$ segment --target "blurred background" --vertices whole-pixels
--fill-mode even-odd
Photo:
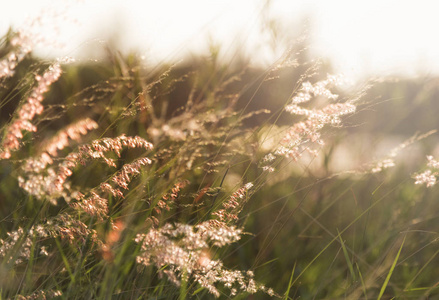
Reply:
[[[190,53],[205,53],[211,43],[222,45],[221,55],[228,57],[233,56],[237,49],[249,56],[254,64],[270,64],[276,59],[294,42],[294,38],[305,38],[313,57],[331,61],[335,73],[343,73],[355,80],[371,75],[393,75],[416,76],[422,74],[437,74],[439,70],[439,41],[435,38],[435,29],[439,27],[439,19],[436,15],[439,5],[434,1],[409,1],[373,0],[361,3],[345,0],[328,1],[316,0],[247,0],[235,1],[229,0],[213,1],[191,0],[182,2],[174,0],[154,1],[124,0],[42,1],[18,0],[5,3],[0,11],[0,33],[4,34],[10,26],[16,29],[29,26],[29,22],[39,16],[55,15],[59,22],[45,23],[43,29],[32,26],[39,33],[59,42],[55,48],[45,45],[37,50],[44,57],[55,57],[67,55],[75,57],[99,58],[103,43],[114,43],[122,52],[136,51],[149,61],[178,60]]]

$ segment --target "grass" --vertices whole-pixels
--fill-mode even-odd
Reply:
[[[317,67],[303,62],[278,69],[254,70],[244,64],[222,65],[219,61],[201,58],[194,68],[162,65],[154,67],[142,66],[134,54],[124,58],[109,51],[110,59],[88,64],[60,64],[41,61],[28,53],[14,60],[9,54],[23,52],[22,45],[10,43],[17,35],[12,32],[1,41],[1,61],[9,67],[0,77],[0,200],[0,295],[2,299],[203,299],[207,298],[262,299],[269,297],[288,299],[397,299],[434,297],[437,292],[437,189],[415,184],[414,174],[425,174],[416,180],[427,183],[436,167],[434,157],[425,162],[424,156],[434,153],[435,136],[421,134],[437,127],[434,123],[402,132],[397,123],[418,116],[431,100],[431,94],[421,90],[425,102],[415,104],[417,114],[412,116],[404,101],[373,101],[378,90],[387,96],[386,89],[400,89],[422,83],[379,83],[356,92],[339,89],[339,77],[324,77],[316,73]],[[396,151],[376,158],[372,153],[373,143],[390,140],[396,131],[408,138]],[[367,160],[357,164],[342,155],[347,148],[350,154],[365,152]],[[355,145],[373,135],[377,136],[364,151]],[[393,108],[397,112],[388,128],[382,123]],[[412,149],[423,153],[418,157],[403,156]],[[339,163],[350,163],[352,167],[339,171]]]

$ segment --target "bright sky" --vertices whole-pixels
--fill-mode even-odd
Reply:
[[[422,72],[439,74],[439,41],[436,37],[439,26],[439,1],[377,0],[360,1],[336,0],[274,0],[270,1],[256,0],[113,0],[84,0],[80,1],[66,0],[6,0],[0,11],[0,35],[11,25],[18,29],[28,20],[37,17],[44,7],[43,20],[48,18],[47,8],[64,7],[67,2],[72,4],[64,9],[69,20],[49,21],[43,29],[33,25],[34,30],[66,44],[63,49],[54,49],[44,46],[38,50],[44,57],[69,55],[75,57],[81,57],[92,48],[102,49],[102,43],[113,35],[117,35],[117,46],[124,51],[136,49],[147,59],[154,61],[176,59],[189,51],[201,51],[205,53],[210,40],[221,45],[224,53],[233,53],[238,48],[254,55],[253,61],[266,61],[265,51],[272,40],[268,30],[263,31],[261,20],[273,20],[281,23],[295,34],[304,30],[303,20],[307,19],[312,53],[317,57],[330,58],[336,71],[358,78],[363,75],[389,75],[393,74],[416,75]],[[59,32],[52,33],[55,22],[59,24]]]

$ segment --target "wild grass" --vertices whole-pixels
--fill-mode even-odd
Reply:
[[[125,58],[110,52],[110,61],[85,65],[42,61],[32,57],[30,44],[21,33],[11,33],[2,40],[0,70],[1,145],[0,150],[0,295],[2,299],[180,299],[217,297],[239,299],[276,297],[286,299],[380,299],[429,297],[437,293],[437,224],[435,180],[437,161],[428,155],[428,170],[413,170],[397,160],[397,155],[429,135],[415,135],[381,157],[368,157],[367,163],[342,171],[334,171],[334,160],[347,159],[337,153],[343,146],[354,152],[355,127],[361,127],[362,112],[373,110],[376,104],[359,97],[365,89],[349,94],[338,88],[343,82],[342,76],[320,76],[315,65],[281,63],[260,73],[244,66],[223,66],[219,61],[207,59],[191,72],[175,66],[144,67],[135,55]],[[286,95],[282,95],[275,82],[284,80],[287,76]],[[425,182],[431,189],[414,185]],[[258,102],[260,94],[271,97]],[[270,106],[252,109],[265,102]]]

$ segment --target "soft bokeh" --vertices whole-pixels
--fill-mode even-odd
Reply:
[[[21,0],[8,2],[0,12],[0,30],[2,35],[11,24],[16,28],[38,15],[49,16],[48,11],[64,11],[69,20],[60,18],[60,32],[49,34],[66,45],[65,49],[43,47],[39,53],[43,56],[62,56],[67,55],[80,57],[93,52],[99,57],[99,48],[110,39],[121,50],[125,52],[136,50],[151,61],[176,60],[194,51],[205,52],[210,43],[222,45],[222,55],[230,57],[239,49],[252,57],[255,63],[269,63],[294,41],[291,37],[301,34],[307,36],[311,47],[310,51],[319,57],[330,59],[336,71],[357,78],[372,74],[389,75],[399,74],[413,76],[423,73],[434,74],[439,73],[439,42],[434,37],[439,21],[435,14],[439,5],[433,1],[384,1],[374,0],[363,2],[340,0],[335,1],[303,0],[294,1],[278,0],[204,1],[200,0],[180,1],[175,0],[155,1],[124,0],[68,1],[40,1]],[[268,51],[274,44],[278,47],[277,52]],[[286,34],[282,38],[278,33]],[[54,25],[50,23],[46,29]]]

